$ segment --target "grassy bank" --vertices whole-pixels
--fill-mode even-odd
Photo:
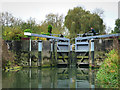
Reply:
[[[118,65],[119,67],[118,62],[118,52],[114,50],[111,50],[107,55],[107,57],[103,62],[98,72],[97,73],[96,80],[99,87],[104,88],[118,88]]]

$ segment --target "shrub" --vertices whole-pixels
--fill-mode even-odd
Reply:
[[[33,32],[29,29],[25,29],[24,32],[28,32],[32,33]]]
[[[48,25],[48,32],[51,33],[52,33],[52,26],[50,25]]]
[[[107,55],[107,57],[104,61],[99,70],[97,73],[96,80],[99,86],[103,88],[118,88],[118,54],[115,50],[111,50]]]

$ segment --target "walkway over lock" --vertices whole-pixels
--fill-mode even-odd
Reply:
[[[94,39],[107,38],[117,37],[120,36],[120,33],[116,34],[112,34],[104,35],[93,36],[83,37],[77,37],[76,40],[85,40],[88,39],[86,40]]]
[[[40,37],[52,39],[60,40],[69,41],[71,39],[58,37],[43,35],[41,34],[42,35],[38,34],[37,34],[26,32],[24,32],[24,35],[31,36]]]

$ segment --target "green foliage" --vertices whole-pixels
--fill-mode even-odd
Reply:
[[[49,36],[51,34],[49,32],[45,34]]]
[[[50,25],[48,25],[48,32],[51,33],[52,33],[52,26]]]
[[[114,32],[112,29],[111,31],[112,35]]]
[[[35,33],[40,34],[41,30],[42,31],[40,27],[40,25],[37,25],[34,19],[30,18],[27,22],[22,22],[22,24],[20,24],[20,26],[23,31],[27,29],[30,29],[32,33]]]
[[[114,32],[112,33],[120,33],[120,19],[119,18],[115,21],[115,25],[116,25],[114,29]]]
[[[44,34],[44,32],[41,32],[41,34]]]
[[[118,53],[114,50],[110,51],[107,55],[107,58],[105,59],[98,72],[97,73],[97,78],[96,79],[98,83],[97,84],[101,86],[99,87],[106,88],[118,88]]]
[[[24,35],[20,28],[18,27],[4,27],[4,31],[2,33],[3,39],[6,40],[20,40],[22,38],[20,37],[24,37]]]
[[[58,14],[50,14],[46,15],[46,20],[42,22],[41,21],[41,25],[35,23],[37,22],[32,18],[31,18],[26,22],[23,21],[17,18],[16,18],[7,12],[3,13],[5,12],[1,13],[0,12],[0,17],[1,15],[0,21],[2,21],[2,38],[5,40],[20,40],[22,38],[27,37],[29,36],[24,36],[24,32],[30,32],[38,34],[41,34],[41,32],[44,32],[44,35],[46,32],[46,35],[50,35],[50,33],[59,34],[63,32],[64,28],[62,25],[63,23],[63,18],[62,14],[61,16],[58,16]],[[31,37],[32,41],[34,38],[35,37]],[[48,25],[52,25],[54,27],[52,27]]]
[[[76,7],[73,9],[69,10],[65,18],[65,22],[64,23],[66,27],[67,27],[70,32],[71,35],[75,33],[75,34],[84,33],[90,31],[90,28],[93,27],[97,33],[101,33],[105,32],[105,25],[103,24],[103,20],[96,14],[91,14],[90,11],[87,11],[85,10],[81,7]]]
[[[28,32],[32,33],[33,32],[29,29],[25,29],[24,32]],[[23,37],[29,38],[27,37],[31,37],[32,40],[34,40],[34,37],[24,35],[26,36]]]
[[[48,33],[41,32],[42,35],[50,35],[49,31]]]
[[[24,32],[28,32],[32,33],[33,32],[29,29],[25,29]]]

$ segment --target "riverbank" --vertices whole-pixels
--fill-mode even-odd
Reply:
[[[96,77],[96,81],[100,83],[99,84],[98,86],[102,88],[118,88],[119,86],[119,77],[118,70],[119,66],[118,59],[118,52],[115,50],[111,50],[107,55],[107,59],[106,57],[98,72],[97,73]]]
[[[24,67],[20,66],[17,66],[7,67],[7,66],[2,70],[7,71],[13,71],[20,70]]]

